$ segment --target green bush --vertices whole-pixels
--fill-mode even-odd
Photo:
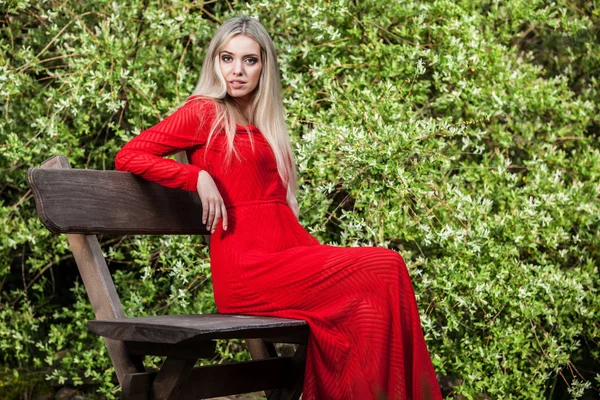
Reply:
[[[323,243],[351,246],[376,245],[399,250],[408,263],[421,309],[422,323],[436,370],[449,396],[459,398],[582,398],[600,391],[600,307],[598,262],[600,258],[600,126],[598,77],[600,70],[600,12],[594,2],[448,1],[403,2],[278,0],[266,2],[39,2],[1,2],[3,20],[0,50],[0,163],[4,177],[0,192],[0,214],[4,222],[0,236],[0,357],[7,368],[19,371],[52,370],[47,376],[53,383],[91,384],[109,398],[118,392],[102,340],[86,330],[85,321],[93,316],[64,237],[51,235],[39,222],[25,176],[26,169],[55,154],[65,154],[76,168],[112,169],[115,151],[135,134],[159,121],[191,93],[198,77],[205,49],[218,23],[238,13],[257,16],[272,35],[278,49],[286,111],[299,167],[301,223]],[[207,247],[196,237],[125,237],[100,238],[127,315],[215,312]],[[247,353],[221,346],[221,357],[244,359]]]

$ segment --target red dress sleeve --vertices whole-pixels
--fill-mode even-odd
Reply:
[[[153,182],[169,187],[195,192],[196,188],[198,175],[201,170],[198,166],[180,163],[174,160],[162,157],[182,151],[205,145],[214,117],[214,103],[207,100],[188,100],[187,103],[179,108],[171,115],[164,119],[159,123],[143,131],[126,144],[116,155],[115,166],[117,170],[131,172]]]

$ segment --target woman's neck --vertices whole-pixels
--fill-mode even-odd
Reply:
[[[239,115],[235,119],[243,118],[243,121],[239,121],[241,125],[245,125],[249,124],[251,120],[250,115],[251,117],[251,107],[252,105],[250,100],[244,99],[239,99],[233,98],[233,103]]]

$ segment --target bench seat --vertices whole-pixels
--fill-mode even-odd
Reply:
[[[258,316],[225,314],[195,314],[191,315],[168,315],[88,321],[87,326],[94,333],[114,340],[174,344],[185,342],[189,343],[209,340],[237,338],[241,339],[258,338],[270,339],[278,343],[294,343],[303,344],[307,342],[309,331],[308,325],[305,321],[290,319]]]

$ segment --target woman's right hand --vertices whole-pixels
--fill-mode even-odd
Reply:
[[[197,186],[197,191],[201,200],[202,206],[202,220],[203,224],[206,224],[207,230],[213,233],[221,216],[223,219],[223,230],[227,230],[227,211],[221,195],[212,177],[205,170],[201,170],[198,175]]]

